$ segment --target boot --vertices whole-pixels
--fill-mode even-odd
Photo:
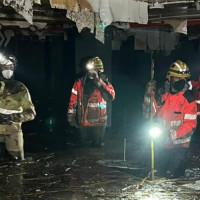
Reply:
[[[9,154],[15,159],[13,160],[20,161],[24,160],[24,152],[22,151],[9,151]]]

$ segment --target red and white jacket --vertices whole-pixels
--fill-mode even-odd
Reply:
[[[193,81],[193,80],[188,82],[188,83],[190,86],[190,88],[189,89],[194,91],[194,97],[195,101],[197,104],[197,116],[200,117],[200,75],[198,78],[198,81]]]
[[[162,121],[168,135],[171,131],[175,131],[176,137],[175,141],[168,138],[168,140],[166,143],[166,147],[168,148],[183,147],[188,147],[191,139],[191,137],[195,130],[197,122],[196,117],[197,119],[197,107],[195,101],[193,100],[191,95],[189,91],[182,91],[175,94],[171,94],[170,92],[166,91],[165,92],[161,98],[161,106],[157,106],[155,99],[153,101],[154,114]]]
[[[73,86],[68,107],[68,113],[74,113],[77,117],[78,121],[78,125],[85,126],[106,126],[107,120],[107,101],[106,97],[111,98],[109,99],[114,100],[115,96],[115,92],[113,86],[109,83],[107,79],[100,78],[102,83],[102,84],[99,89],[96,85],[94,90],[89,95],[85,95],[84,90],[84,85],[86,80],[86,76],[76,80]]]

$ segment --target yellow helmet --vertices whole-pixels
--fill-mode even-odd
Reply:
[[[104,72],[103,64],[102,60],[98,57],[95,57],[92,59],[94,63],[94,68],[98,70],[98,72],[102,72],[100,73]]]
[[[171,76],[175,77],[184,78],[189,78],[191,75],[189,69],[189,68],[186,63],[185,63],[180,60],[176,60],[175,62],[171,64],[168,73],[167,71],[167,76],[168,80]]]
[[[91,59],[87,62],[86,67],[87,70],[97,70],[99,72],[104,72],[103,64],[102,60],[98,57],[95,57]]]

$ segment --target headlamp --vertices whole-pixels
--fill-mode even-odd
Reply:
[[[88,70],[90,70],[94,69],[94,62],[88,62],[86,66],[87,71]]]
[[[1,52],[0,55],[0,64],[2,65],[6,65],[8,61],[8,60]]]
[[[14,61],[13,63],[14,57],[12,56],[7,57],[5,56],[4,56],[1,52],[0,55],[0,65],[14,65]]]

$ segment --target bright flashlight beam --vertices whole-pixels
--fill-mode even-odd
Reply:
[[[151,128],[149,132],[150,136],[154,138],[158,137],[161,133],[161,129],[158,127],[154,127],[152,128]]]
[[[6,58],[4,57],[3,54],[0,53],[0,58],[1,60]]]
[[[93,63],[88,63],[86,66],[87,69],[90,70],[94,68],[94,67]]]
[[[5,64],[7,61],[7,60],[4,55],[0,53],[0,62],[1,64]]]

